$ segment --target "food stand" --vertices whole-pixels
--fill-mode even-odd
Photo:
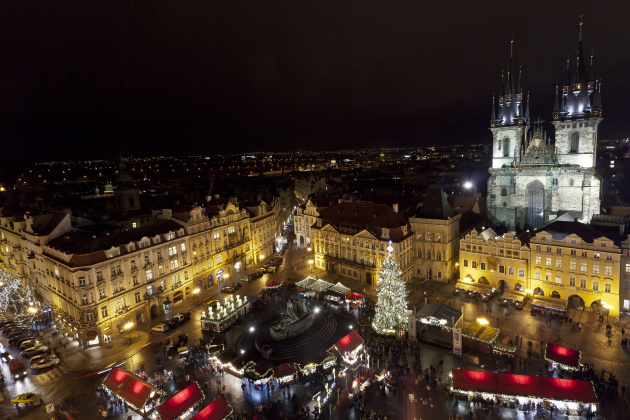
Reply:
[[[296,368],[294,363],[284,363],[273,368],[274,377],[278,382],[280,384],[286,384],[291,385],[295,383]]]
[[[235,323],[240,318],[249,312],[252,304],[257,298],[250,296],[230,295],[225,297],[223,304],[219,301],[208,306],[208,309],[202,313],[200,320],[202,330],[216,332],[221,332],[225,330]]]
[[[115,395],[120,398],[130,407],[139,414],[144,416],[150,413],[153,408],[156,401],[163,392],[157,388],[134,374],[117,368],[113,368],[104,380],[102,384],[105,388]]]
[[[227,418],[232,414],[233,410],[229,403],[227,401],[221,393],[216,399],[200,411],[193,417],[189,420],[223,420]]]
[[[498,290],[492,287],[493,286],[477,283],[472,283],[459,280],[456,284],[456,286],[454,290],[454,294],[464,293],[467,297],[471,297],[480,298],[485,301],[490,301],[497,291]]]
[[[517,408],[539,404],[546,406],[553,405],[567,415],[584,415],[589,411],[593,413],[598,411],[597,399],[592,383],[588,381],[521,375],[455,369],[451,371],[452,383],[451,388],[453,392],[461,398],[468,399],[474,396],[480,396],[486,400],[490,399],[501,405]]]
[[[324,298],[325,300],[333,303],[339,305],[345,303],[346,298],[351,292],[350,288],[348,288],[341,283],[339,282],[328,289]]]
[[[508,291],[506,289],[500,299],[500,303],[506,306],[509,304],[511,304],[518,309],[523,309],[527,296],[528,295],[524,292],[512,290]]]
[[[346,297],[346,301],[350,303],[351,305],[355,305],[357,306],[362,305],[364,301],[364,297],[361,293],[354,292],[352,293]]]
[[[539,296],[534,296],[532,302],[532,307],[531,312],[533,315],[538,314],[547,313],[554,317],[563,319],[567,319],[567,300],[549,297]]]
[[[189,418],[192,414],[195,406],[206,398],[196,382],[193,383],[157,407],[158,418],[165,420],[181,420]]]
[[[277,288],[281,286],[281,283],[278,282],[274,280],[270,280],[272,281],[267,282],[264,288],[264,289],[269,290],[277,289]]]
[[[552,367],[559,367],[565,369],[576,371],[580,369],[582,355],[581,351],[575,350],[560,346],[551,343],[547,343],[545,354],[545,359],[552,364]]]
[[[359,354],[363,346],[363,340],[354,329],[353,331],[338,341],[333,347],[341,356],[343,364],[354,369],[359,365]]]
[[[457,322],[463,314],[461,312],[445,304],[426,304],[416,313],[417,333],[417,340],[430,344],[439,346],[446,349],[452,349],[453,345],[453,335],[452,331],[453,325],[453,321]]]

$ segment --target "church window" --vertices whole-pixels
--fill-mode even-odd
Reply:
[[[508,195],[507,188],[502,188],[501,191],[501,196],[505,196],[504,197]]]
[[[509,148],[510,150],[509,141],[509,137],[508,139],[507,137],[503,139],[503,155],[504,157],[508,157],[509,155]]]
[[[505,208],[507,207],[507,202],[504,201],[502,204],[502,207]]]
[[[441,235],[442,234],[438,233],[436,235],[436,242],[441,242]]]
[[[441,255],[440,251],[437,251],[436,256],[436,260],[441,260]]]
[[[420,250],[418,250],[418,258],[422,258],[422,251]]]
[[[572,153],[577,153],[578,149],[578,140],[579,136],[577,132],[575,132],[571,134],[570,139],[570,148],[569,152]]]

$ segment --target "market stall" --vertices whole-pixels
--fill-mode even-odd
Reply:
[[[352,305],[362,305],[364,301],[364,297],[361,293],[353,292],[346,297],[346,301],[350,303]]]
[[[279,384],[287,384],[291,385],[295,383],[296,368],[294,363],[284,363],[274,368],[273,369],[274,378],[278,381]]]
[[[281,286],[281,283],[278,282],[274,280],[270,280],[272,281],[267,282],[264,288],[267,289],[276,289]]]
[[[129,372],[117,368],[113,368],[106,377],[102,384],[105,388],[121,399],[134,410],[141,415],[147,414],[154,408],[154,404],[162,392],[156,387],[145,381],[139,377]]]
[[[500,303],[504,305],[512,304],[514,306],[519,309],[523,309],[527,297],[527,293],[519,291],[511,291],[506,290],[503,294],[500,299]]]
[[[223,302],[217,301],[212,304],[207,306],[207,310],[203,312],[200,319],[202,330],[216,332],[221,332],[228,328],[240,318],[249,312],[254,301],[258,297],[250,296],[230,295],[225,297]]]
[[[581,351],[575,350],[549,343],[547,343],[545,354],[545,359],[551,363],[553,367],[557,366],[564,369],[575,370],[579,370],[581,362],[582,355]]]
[[[193,417],[189,420],[223,420],[232,414],[233,409],[221,393],[215,400],[200,411]]]
[[[477,395],[485,399],[492,399],[498,404],[517,408],[539,404],[543,406],[551,404],[568,415],[583,415],[589,411],[593,412],[597,411],[597,398],[592,383],[588,381],[509,374],[455,369],[451,372],[452,382],[452,391],[461,396],[466,398]]]
[[[157,407],[157,412],[160,419],[165,420],[178,420],[187,418],[192,414],[195,405],[202,401],[205,397],[203,393],[196,382],[178,392],[178,393]]]
[[[303,366],[298,365],[299,371],[304,375],[309,375],[315,373],[318,367],[321,367],[321,369],[330,369],[336,365],[336,356],[329,352],[325,352],[319,359],[312,362],[308,363]]]
[[[360,352],[363,347],[363,340],[354,329],[353,331],[338,341],[333,347],[334,349],[338,351],[344,364],[352,368],[358,366]]]
[[[346,296],[350,294],[352,291],[341,283],[339,281],[338,283],[329,288],[326,292],[324,299],[335,304],[345,304]]]
[[[260,362],[254,365],[251,364],[245,367],[243,376],[247,378],[255,381],[267,378],[273,374],[273,369],[268,367],[264,362]]]
[[[500,332],[498,329],[488,326],[486,320],[484,325],[479,320],[466,325],[462,332],[464,347],[487,354],[491,354],[494,352],[493,345]]]
[[[532,314],[548,314],[557,318],[563,319],[567,319],[567,300],[549,297],[539,296],[534,296],[532,302],[532,308],[531,310]]]
[[[453,335],[452,333],[453,321],[457,321],[462,316],[461,312],[444,304],[426,304],[416,313],[417,333],[417,340],[430,344],[436,345],[449,350],[453,347]]]
[[[497,291],[496,289],[489,285],[482,284],[478,283],[472,283],[460,280],[456,284],[454,291],[455,294],[464,293],[468,297],[477,297],[483,300],[487,301],[491,300]]]

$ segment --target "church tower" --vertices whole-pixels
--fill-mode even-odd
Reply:
[[[513,39],[510,44],[510,59],[507,73],[502,73],[500,92],[498,99],[498,111],[493,97],[493,102],[490,125],[490,129],[493,135],[493,155],[492,168],[500,168],[506,166],[513,166],[518,163],[518,158],[521,153],[529,124],[529,97],[525,105],[521,83],[522,73],[520,69],[517,77],[513,64]]]
[[[583,25],[581,21],[575,70],[570,70],[570,59],[567,60],[567,79],[558,98],[559,93],[557,87],[553,116],[553,122],[556,132],[556,144],[560,164],[573,165],[578,165],[583,168],[594,168],[595,164],[597,144],[597,132],[598,126],[602,120],[602,114],[600,93],[601,85],[600,81],[594,79],[593,70],[593,57],[591,53],[589,69],[586,68],[582,42],[582,31]]]

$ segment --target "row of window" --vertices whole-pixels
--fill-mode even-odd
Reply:
[[[463,262],[463,267],[470,267],[474,269],[479,269],[483,271],[487,271],[487,267],[485,262],[478,262],[474,260],[470,261],[464,258]],[[498,265],[498,272],[501,274],[505,274],[513,276],[515,275],[516,271],[515,267],[508,266],[502,265]],[[525,278],[525,269],[519,267],[518,272],[518,277]]]
[[[600,282],[597,280],[592,280],[591,285],[591,289],[594,291],[599,291]],[[579,288],[586,289],[587,287],[587,279],[581,277],[579,285]],[[604,292],[611,293],[612,289],[612,283],[604,283]],[[569,280],[569,286],[576,287],[576,278],[570,275]],[[562,278],[560,274],[556,274],[555,279],[555,284],[562,284]],[[546,271],[545,276],[545,281],[550,282],[552,281],[552,274]],[[535,271],[535,280],[541,280],[541,271]]]
[[[432,242],[432,236],[431,232],[426,232],[424,236],[426,242]],[[436,232],[435,237],[435,242],[440,243],[441,241],[441,234]],[[416,240],[421,241],[423,237],[422,233],[418,232],[416,235]]]
[[[613,267],[610,265],[604,265],[605,275],[613,276]],[[580,262],[580,272],[588,272],[588,262]],[[592,274],[600,274],[600,264],[592,264]],[[577,270],[577,261],[573,260],[569,262],[569,270]],[[545,266],[552,267],[553,263],[553,259],[549,257],[545,257]],[[563,265],[563,261],[560,259],[555,259],[555,267],[561,269]],[[535,264],[542,265],[542,257],[536,255],[535,260]],[[630,264],[626,264],[626,272],[629,267],[630,269]]]
[[[601,252],[592,252],[592,258],[597,259],[601,258]],[[586,251],[579,251],[580,256],[583,257],[588,258],[590,252]],[[570,256],[578,256],[578,250],[570,249]],[[606,254],[605,256],[606,260],[612,261],[614,258],[613,254]],[[556,250],[556,254],[563,254],[563,249],[558,247]],[[536,251],[542,251],[542,245],[536,245],[535,248]],[[546,253],[552,253],[552,247],[546,247]],[[601,243],[601,247],[606,247],[606,243]]]

